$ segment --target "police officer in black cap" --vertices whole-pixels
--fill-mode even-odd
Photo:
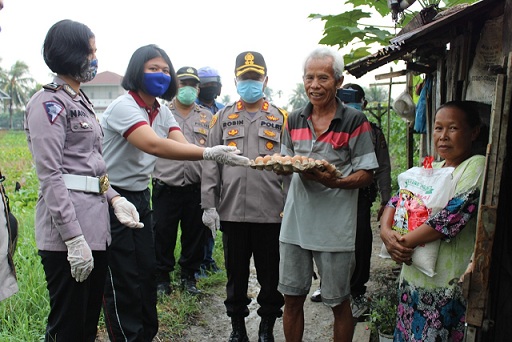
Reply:
[[[244,320],[249,314],[248,304],[252,301],[247,294],[251,257],[253,257],[259,283],[261,287],[257,300],[260,306],[257,314],[262,317],[258,333],[260,342],[274,341],[273,329],[276,318],[281,316],[284,298],[277,289],[279,272],[279,238],[282,212],[290,177],[256,169],[226,168],[215,162],[205,162],[203,166],[202,181],[202,206],[204,210],[203,221],[214,232],[220,228],[223,234],[224,255],[228,281],[226,287],[227,297],[225,303],[227,314],[231,319],[233,329],[229,338],[230,342],[247,342],[248,338]],[[208,138],[208,146],[220,143],[230,146],[236,146],[242,155],[250,159],[280,152],[281,135],[287,113],[267,101],[263,92],[267,82],[267,71],[264,58],[259,52],[247,51],[237,55],[235,71],[237,89],[240,99],[217,112],[213,117]]]

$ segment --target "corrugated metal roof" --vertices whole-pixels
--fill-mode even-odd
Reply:
[[[358,78],[375,69],[392,61],[398,60],[408,53],[412,52],[418,48],[427,46],[429,44],[438,46],[449,41],[451,31],[467,24],[469,20],[477,16],[482,16],[483,12],[493,9],[493,4],[504,0],[482,0],[471,5],[463,6],[440,12],[432,22],[400,35],[390,40],[390,45],[384,47],[375,53],[362,58],[354,62],[348,64],[344,67],[348,72]]]

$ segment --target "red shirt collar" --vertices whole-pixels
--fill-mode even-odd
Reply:
[[[130,90],[129,93],[140,107],[145,109],[148,114],[149,119],[150,121],[150,125],[152,125],[152,123],[156,117],[158,115],[160,106],[159,102],[155,99],[155,101],[152,107],[146,105],[144,101],[137,92],[133,91]]]

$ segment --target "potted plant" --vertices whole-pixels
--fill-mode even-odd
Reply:
[[[370,309],[369,318],[373,330],[378,333],[380,342],[393,341],[393,334],[396,324],[397,304],[397,300],[387,295],[381,295],[383,296],[373,297],[370,303]]]

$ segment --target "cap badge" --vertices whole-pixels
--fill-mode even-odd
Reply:
[[[254,55],[250,52],[246,54],[244,58],[245,60],[245,65],[253,65],[254,63]]]

